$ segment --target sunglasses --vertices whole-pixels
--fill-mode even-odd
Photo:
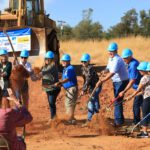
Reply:
[[[27,57],[21,57],[21,59],[27,59]]]
[[[52,60],[49,58],[45,58],[45,60]]]
[[[81,63],[87,63],[87,61],[81,61]]]

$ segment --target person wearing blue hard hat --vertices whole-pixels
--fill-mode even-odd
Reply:
[[[10,107],[9,102],[8,100],[7,102],[7,98],[9,95],[7,89],[8,88],[10,87],[10,77],[12,68],[12,64],[13,63],[9,62],[8,57],[8,53],[6,49],[1,49],[0,52],[0,87],[1,93],[0,102],[0,106],[2,101],[3,102],[6,104],[3,104],[3,106]]]
[[[148,71],[150,75],[150,63],[149,61],[147,67],[146,71]]]
[[[64,54],[61,59],[62,63],[63,68],[64,67],[62,75],[62,81],[60,81],[55,84],[57,86],[61,86],[61,84],[64,88],[66,92],[65,103],[66,109],[66,113],[67,113],[69,118],[68,119],[68,123],[73,124],[76,122],[76,118],[75,120],[74,115],[76,104],[78,92],[77,78],[76,73],[74,68],[71,64],[70,61],[71,63],[71,58],[69,54]]]
[[[49,60],[49,61],[54,59],[54,53],[52,51],[48,51],[45,55],[45,60]]]
[[[26,58],[26,60],[29,56],[29,54],[28,50],[22,50],[20,54],[21,59],[22,58]]]
[[[141,62],[138,66],[137,68],[141,74],[142,76],[141,80],[140,81],[139,85],[137,89],[132,95],[127,98],[127,99],[131,99],[137,95],[142,92],[143,96],[142,112],[143,118],[146,118],[144,119],[143,119],[141,123],[142,127],[142,129],[141,133],[136,136],[142,138],[147,138],[149,137],[147,129],[148,129],[148,125],[150,122],[150,114],[149,116],[150,112],[150,74],[149,76],[147,68],[148,66],[148,62]]]
[[[118,54],[118,47],[117,43],[113,42],[111,43],[110,43],[107,50],[109,55],[109,58],[107,66],[104,72],[107,73],[106,77],[105,77],[97,83],[97,87],[99,86],[111,78],[113,83],[114,93],[115,98],[119,98],[114,102],[114,126],[118,127],[122,125],[123,125],[124,122],[123,107],[122,103],[118,103],[123,100],[123,97],[119,97],[119,93],[124,90],[128,83],[129,82],[127,69],[125,64],[123,60]]]
[[[96,71],[93,66],[93,65],[90,64],[91,58],[92,57],[88,54],[86,53],[82,55],[81,60],[80,58],[82,65],[82,69],[81,67],[82,74],[84,81],[83,87],[80,96],[84,95],[85,93],[89,93],[91,94],[95,87],[97,82],[98,82],[99,78],[99,77]],[[87,120],[85,124],[86,125],[92,120],[92,116],[96,113],[99,113],[100,106],[99,99],[99,94],[101,90],[101,87],[98,87],[95,92],[92,99],[88,102],[88,113]]]
[[[111,43],[110,43],[107,50],[110,52],[113,52],[118,50],[118,46],[117,43],[113,42]]]
[[[33,73],[33,72],[32,68],[31,63],[28,62],[29,55],[29,51],[25,49],[21,51],[20,56],[20,60],[19,64],[23,66],[29,74],[31,78],[32,80],[33,78],[32,79],[33,75],[32,77]],[[28,109],[29,97],[29,88],[28,81],[29,80],[25,79],[24,84],[19,96],[21,97],[19,98],[22,98],[23,103]]]
[[[49,124],[56,118],[57,109],[56,111],[56,100],[58,95],[60,91],[60,87],[58,87],[54,86],[56,82],[58,82],[59,81],[58,76],[58,71],[57,64],[55,62],[54,57],[54,53],[52,51],[48,51],[45,55],[44,60],[44,64],[41,69],[41,72],[39,73],[41,78],[42,78],[42,86],[44,91],[46,92],[49,104],[50,110],[50,117],[48,121],[48,125]]]
[[[138,59],[137,61],[134,57],[133,59],[133,53],[131,49],[127,48],[122,51],[122,57],[127,65],[128,70],[129,82],[125,89],[118,94],[122,97],[123,95],[124,97],[124,95],[131,87],[135,90],[137,89],[140,82],[142,76],[141,75],[138,69],[137,68],[139,64]],[[143,95],[141,94],[139,95],[137,95],[134,100],[133,105],[133,121],[134,125],[138,123],[139,122],[141,117],[140,116],[141,113],[140,112],[142,106],[143,100]]]

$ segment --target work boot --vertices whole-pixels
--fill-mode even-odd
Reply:
[[[67,121],[67,125],[75,125],[76,123],[76,119],[70,119]]]
[[[135,132],[139,132],[141,128],[141,126],[139,124],[138,126],[134,128],[135,124],[132,124],[132,125],[128,127],[128,130],[132,131],[133,127]]]
[[[109,124],[111,125],[115,128],[119,128],[123,126],[125,124],[121,124],[111,123]]]
[[[46,125],[50,125],[52,120],[53,119],[49,119],[46,124]]]
[[[143,131],[139,134],[137,134],[137,138],[149,138],[148,132],[145,132]]]
[[[88,127],[91,121],[89,120],[87,120],[83,125],[82,123],[82,127]]]
[[[56,120],[56,116],[53,118],[49,118],[46,124],[47,125],[49,125]]]

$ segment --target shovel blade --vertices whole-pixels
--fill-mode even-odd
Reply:
[[[110,107],[106,107],[106,111],[111,111],[111,108]]]

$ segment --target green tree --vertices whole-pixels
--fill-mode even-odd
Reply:
[[[91,20],[81,20],[83,21],[79,22],[79,24],[75,27],[73,31],[75,38],[80,40],[95,39],[100,39],[102,38],[102,34],[103,30],[102,32],[103,28],[101,24],[100,26],[100,23],[96,22],[94,23],[93,24]]]
[[[124,32],[127,36],[128,35],[132,34],[137,35],[139,30],[137,29],[139,28],[138,25],[138,14],[135,9],[130,9],[132,10],[127,11],[123,17],[121,18],[121,22],[124,26],[125,27],[124,30],[125,28]]]
[[[73,28],[68,25],[64,25],[66,26],[63,26],[63,31],[59,25],[57,28],[58,36],[60,40],[68,40],[73,38]]]
[[[138,14],[135,9],[130,9],[132,10],[127,11],[121,19],[120,23],[119,23],[112,27],[108,30],[108,34],[106,34],[110,36],[110,38],[119,37],[123,37],[131,35],[135,35],[135,36],[139,34],[140,30],[138,23]]]
[[[146,36],[150,36],[150,9],[147,13],[145,10],[141,10],[143,11],[140,11],[140,20],[141,18],[140,22],[140,26],[141,32],[140,32],[142,35],[148,37]]]

